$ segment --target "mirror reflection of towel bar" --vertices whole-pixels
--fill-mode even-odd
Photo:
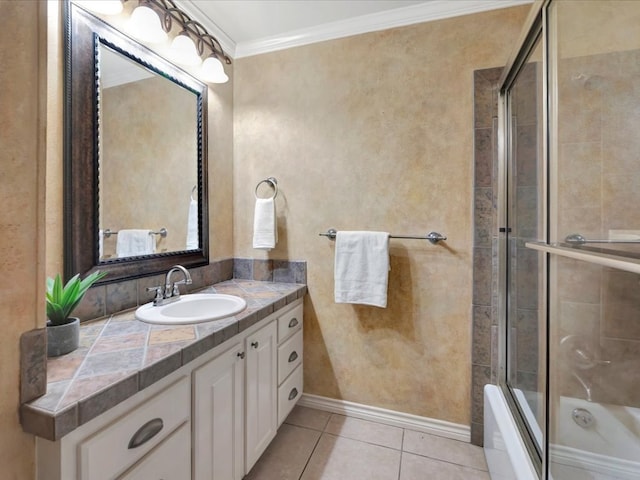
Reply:
[[[424,236],[419,236],[389,235],[390,238],[405,239],[416,239],[427,240],[434,244],[438,243],[438,242],[447,240],[447,237],[437,232],[431,232]],[[332,240],[335,240],[337,232],[334,228],[327,230],[327,232],[318,234],[321,236],[325,236]]]
[[[640,243],[640,240],[626,240],[622,239],[618,240],[601,240],[587,239],[580,234],[572,234],[565,237],[565,242],[572,245],[580,245],[592,243],[597,243],[620,244],[628,243],[635,244]]]
[[[159,231],[152,231],[148,233],[151,235],[159,235],[163,238],[167,237],[168,232],[166,228],[162,227]],[[112,235],[117,235],[119,231],[113,231],[110,229],[105,229],[103,232],[103,237],[108,238]]]

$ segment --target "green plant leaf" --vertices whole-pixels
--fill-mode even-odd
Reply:
[[[73,311],[79,304],[87,291],[94,283],[105,276],[106,272],[95,271],[81,281],[79,274],[74,275],[63,287],[60,275],[56,275],[55,279],[47,278],[46,283],[46,307],[47,315],[52,325],[57,325],[65,323]]]

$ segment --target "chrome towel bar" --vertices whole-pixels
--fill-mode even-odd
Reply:
[[[163,238],[167,237],[168,232],[166,228],[162,227],[159,231],[152,231],[148,233],[151,235],[159,235]],[[119,231],[113,231],[110,229],[105,229],[103,232],[103,237],[108,238],[112,235],[117,235]]]
[[[587,239],[580,234],[572,234],[565,237],[565,242],[572,245],[580,245],[594,243],[619,244],[627,244],[625,243],[635,244],[640,243],[640,240],[631,239],[627,240],[622,239],[618,240],[601,240]]]
[[[432,231],[425,236],[401,235],[389,235],[390,238],[405,239],[414,239],[427,240],[433,244],[443,241],[447,240],[447,237],[437,232]],[[337,232],[338,231],[333,228],[324,233],[320,233],[319,236],[325,236],[332,240],[335,240]]]

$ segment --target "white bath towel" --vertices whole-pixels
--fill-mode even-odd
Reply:
[[[188,212],[187,232],[186,241],[186,250],[199,249],[198,230],[198,203],[196,199],[191,199]]]
[[[360,232],[338,231],[336,237],[335,255],[334,292],[336,303],[349,303],[370,305],[385,308],[387,304],[387,295],[389,264],[389,233],[368,231]]]
[[[151,233],[151,230],[139,229],[120,229],[117,234],[116,251],[117,257],[127,257],[151,254],[155,253],[156,243],[155,235]]]
[[[254,219],[253,242],[253,248],[269,250],[276,247],[277,239],[277,228],[275,202],[273,198],[257,198],[255,204]]]

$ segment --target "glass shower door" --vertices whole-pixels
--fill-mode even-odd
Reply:
[[[582,260],[551,254],[549,273],[550,298],[549,365],[549,478],[556,480],[640,479],[640,276],[635,266],[640,252],[640,1],[573,0],[552,2],[548,10],[551,39],[550,77],[553,87],[551,138],[551,240],[566,251],[584,253]],[[628,264],[614,269],[598,263],[601,253]]]
[[[546,358],[544,354],[546,328],[545,273],[544,255],[524,247],[527,241],[544,241],[546,233],[543,186],[544,171],[543,138],[543,89],[542,44],[540,35],[532,46],[526,59],[506,92],[506,113],[509,143],[506,162],[507,176],[507,194],[506,263],[507,286],[506,291],[506,382],[508,397],[519,413],[520,428],[530,440],[529,445],[532,454],[540,459],[542,454],[546,383],[545,366]]]

